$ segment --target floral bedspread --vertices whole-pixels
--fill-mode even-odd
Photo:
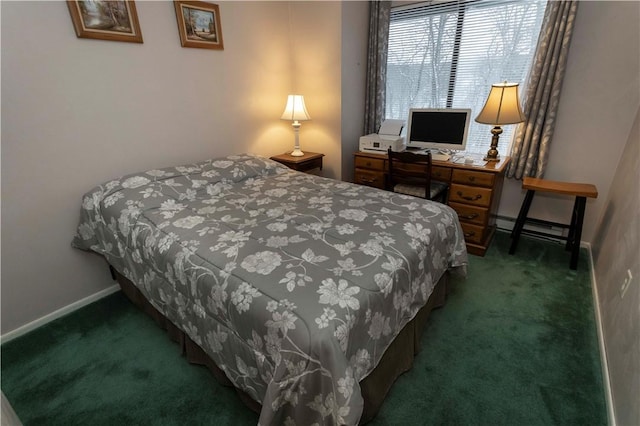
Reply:
[[[83,197],[80,223],[72,246],[100,253],[143,292],[153,305],[206,351],[236,386],[262,404],[260,425],[358,424],[363,406],[359,382],[371,372],[392,340],[425,303],[442,273],[449,268],[463,267],[467,261],[466,248],[457,216],[449,206],[357,185],[296,172],[268,159],[249,155],[236,155],[191,165],[133,174],[99,185]]]

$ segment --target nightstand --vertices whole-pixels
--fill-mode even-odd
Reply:
[[[292,156],[288,153],[286,153],[270,157],[273,160],[285,165],[294,170],[303,172],[307,172],[318,168],[322,171],[322,165],[324,154],[309,152],[305,152],[303,156],[296,157]]]

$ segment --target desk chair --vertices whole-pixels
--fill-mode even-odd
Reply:
[[[390,149],[388,151],[388,182],[387,189],[394,192],[446,203],[448,191],[448,186],[445,182],[432,181],[431,177],[432,163],[431,153],[422,154],[418,154],[410,152],[395,152]]]

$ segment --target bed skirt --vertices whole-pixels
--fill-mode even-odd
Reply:
[[[436,286],[427,303],[418,313],[413,320],[406,325],[386,351],[376,367],[360,384],[362,395],[364,399],[364,406],[360,424],[367,423],[376,416],[388,392],[395,381],[401,374],[411,369],[414,358],[420,348],[420,337],[425,326],[431,310],[444,305],[448,288],[449,274],[445,273]],[[166,331],[170,338],[181,346],[183,354],[190,363],[206,366],[220,383],[226,386],[233,386],[225,374],[200,347],[151,305],[132,282],[111,267],[112,272],[115,276],[124,294],[140,309],[154,319],[159,326]],[[239,389],[234,388],[244,404],[257,413],[261,412],[261,405]]]

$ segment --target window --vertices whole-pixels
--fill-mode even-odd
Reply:
[[[407,119],[409,108],[472,108],[473,119],[478,115],[488,95],[491,84],[504,81],[520,82],[520,96],[535,50],[538,36],[542,23],[546,2],[539,0],[514,0],[436,1],[430,3],[394,8],[391,13],[387,66],[386,101],[385,118]],[[467,152],[487,153],[491,139],[490,126],[472,122],[467,143]],[[503,153],[507,153],[515,125],[505,126],[498,150]]]

